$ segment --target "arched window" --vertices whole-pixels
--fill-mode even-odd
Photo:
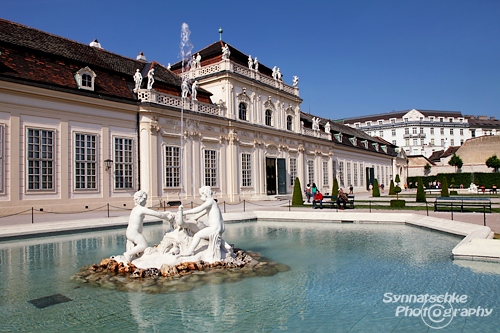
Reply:
[[[293,120],[292,116],[288,115],[290,116],[287,116],[286,125],[287,123],[286,127],[287,125],[287,130],[292,130],[292,126]]]
[[[272,111],[268,109],[265,112],[265,125],[270,126],[272,126]]]
[[[247,120],[247,107],[245,103],[240,103],[239,106],[239,119],[243,120]]]

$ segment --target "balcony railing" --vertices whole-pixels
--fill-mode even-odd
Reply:
[[[299,91],[298,87],[294,87],[286,84],[281,80],[274,79],[263,74],[253,69],[249,69],[248,67],[242,66],[228,60],[222,60],[220,62],[198,68],[193,68],[181,74],[182,78],[193,79],[197,79],[204,76],[224,71],[229,71],[243,76],[252,79],[259,81],[262,83],[283,91],[287,93],[299,96]]]
[[[183,100],[181,97],[161,93],[152,89],[150,90],[146,89],[142,89],[138,91],[138,99],[142,102],[146,102],[158,104],[172,107],[181,108],[183,107],[185,110],[189,110],[197,112],[219,116],[225,116],[226,109],[224,106],[205,103],[191,100],[187,98]]]

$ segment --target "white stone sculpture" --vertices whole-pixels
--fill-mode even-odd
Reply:
[[[469,189],[468,188],[469,193],[477,193],[477,186],[473,183],[471,183]]]
[[[126,250],[123,254],[123,259],[127,262],[131,262],[133,258],[145,250],[148,246],[147,240],[142,233],[145,215],[149,215],[157,217],[161,219],[170,219],[172,216],[168,213],[162,213],[146,208],[145,206],[147,198],[147,193],[141,190],[134,193],[134,200],[135,206],[132,210],[129,219],[128,226],[126,232],[127,241]]]
[[[152,88],[154,81],[154,68],[151,68],[148,72],[147,77],[148,75],[148,81],[147,88],[148,90],[152,89]]]
[[[192,100],[197,100],[197,93],[198,85],[198,81],[194,81],[191,88],[191,96]]]
[[[249,55],[248,60],[248,65],[249,69],[253,69],[253,60],[251,56],[252,55]]]
[[[298,86],[299,78],[298,76],[293,76],[293,86],[296,87]]]
[[[182,204],[179,208],[177,214],[157,212],[144,207],[147,196],[144,191],[138,191],[134,196],[136,204],[130,216],[126,235],[128,240],[127,245],[127,251],[121,256],[110,257],[118,262],[128,263],[132,262],[137,268],[160,268],[164,265],[174,265],[184,262],[196,262],[200,260],[211,263],[222,260],[231,260],[235,255],[232,247],[221,238],[224,231],[224,223],[221,212],[209,186],[200,187],[199,192],[204,203],[198,207],[184,211]],[[142,233],[143,220],[145,215],[152,215],[170,222],[170,227],[159,244],[154,247],[148,247],[148,243]],[[184,221],[184,215],[196,214],[192,220]],[[206,214],[208,218],[204,223],[198,220]],[[129,243],[134,246],[129,249]]]
[[[331,126],[329,122],[328,121],[325,125],[325,133],[328,133],[329,135],[331,127],[329,126]]]
[[[279,68],[278,68],[276,72],[276,79],[278,80],[282,80],[282,75]]]
[[[183,79],[181,86],[182,96],[183,99],[187,98],[187,96],[189,92],[189,85],[187,81],[187,79]]]
[[[276,68],[278,67],[274,66],[272,70],[272,75],[273,79],[275,79],[276,81],[277,77],[277,72]]]
[[[257,57],[255,57],[254,60],[254,67],[255,71],[258,71],[258,67],[259,65]]]
[[[320,119],[316,117],[313,117],[312,120],[312,129],[316,131],[319,131],[319,125]]]
[[[196,60],[195,55],[192,55],[190,66],[190,70],[192,70],[196,69]]]
[[[135,86],[133,91],[136,93],[141,87],[142,82],[143,78],[141,73],[139,69],[137,69],[136,72],[133,77],[134,78]]]
[[[168,63],[167,68],[169,71],[171,69],[171,65],[172,64]]]
[[[201,57],[200,53],[197,53],[196,60],[196,66],[197,68],[201,68]]]
[[[222,60],[229,60],[230,56],[230,52],[229,48],[227,44],[225,44],[222,48]]]

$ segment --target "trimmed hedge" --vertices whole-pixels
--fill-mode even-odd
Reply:
[[[441,173],[434,176],[412,177],[408,177],[408,185],[412,184],[411,188],[415,188],[415,182],[418,182],[418,178],[422,178],[423,183],[427,188],[429,183],[437,180],[443,183],[443,179],[446,178],[449,185],[451,184],[453,179],[453,188],[459,188],[461,183],[465,189],[469,187],[472,181],[478,186],[484,185],[487,188],[491,188],[494,184],[498,186],[500,185],[500,173],[451,173],[445,174]]]
[[[407,201],[403,200],[399,200],[393,199],[394,200],[390,200],[390,207],[400,208],[405,207],[405,202]]]

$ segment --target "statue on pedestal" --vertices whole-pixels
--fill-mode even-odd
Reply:
[[[222,60],[229,60],[230,56],[230,52],[229,48],[227,44],[225,44],[222,48]]]
[[[141,87],[142,82],[143,78],[141,73],[139,69],[137,69],[136,72],[133,77],[134,78],[135,86],[133,91],[135,92],[133,93],[137,93],[137,92]]]
[[[194,81],[191,88],[191,96],[192,100],[197,100],[197,93],[198,85],[198,81]]]
[[[298,86],[299,78],[298,76],[293,76],[293,86],[296,87]]]
[[[252,55],[249,55],[248,60],[248,66],[250,70],[253,69],[253,60],[251,56]]]
[[[147,88],[148,90],[152,89],[152,88],[154,81],[154,68],[151,68],[148,72],[147,77],[148,75],[148,81]]]

